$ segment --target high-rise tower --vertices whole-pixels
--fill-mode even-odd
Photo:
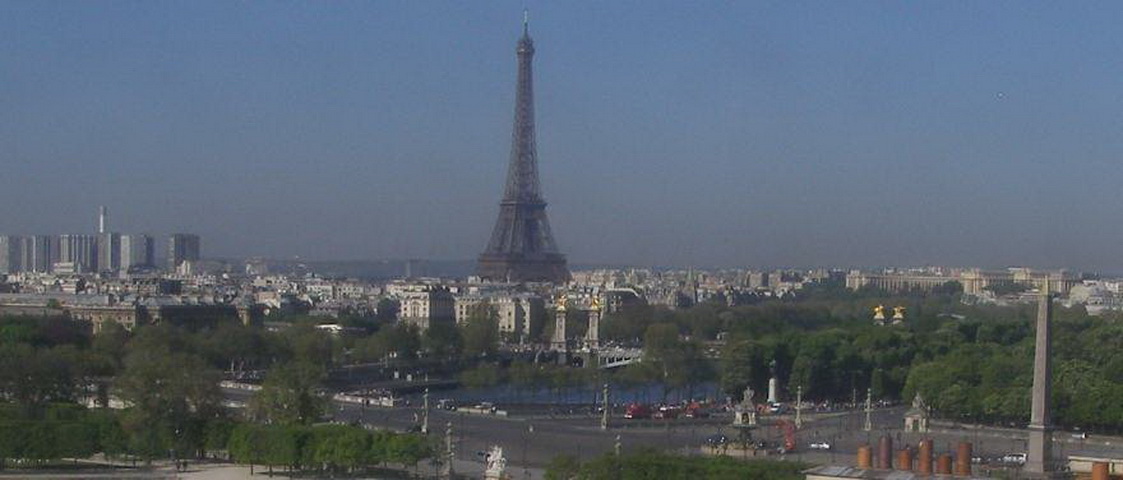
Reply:
[[[543,281],[564,282],[570,278],[565,258],[557,249],[545,211],[546,203],[541,195],[537,166],[533,98],[532,61],[535,49],[528,32],[528,24],[524,12],[523,34],[517,45],[518,71],[513,136],[507,178],[498,218],[486,249],[478,258],[478,274],[483,278],[512,281]]]

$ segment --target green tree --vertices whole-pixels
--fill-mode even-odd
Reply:
[[[581,469],[581,464],[577,457],[570,455],[557,455],[547,463],[545,477],[548,480],[568,480],[576,478]]]
[[[378,301],[376,308],[376,317],[379,322],[388,323],[396,321],[398,317],[399,307],[399,302],[389,297],[384,297]]]
[[[450,323],[444,323],[438,322],[431,325],[422,336],[421,341],[421,348],[431,357],[440,359],[445,358],[451,358],[460,355],[463,350],[464,339],[458,327]]]
[[[290,362],[273,367],[267,375],[260,391],[256,392],[250,401],[250,409],[254,416],[271,423],[307,425],[317,421],[327,406],[327,400],[319,391],[326,376],[324,369],[318,365],[304,362]]]
[[[190,455],[203,449],[205,442],[204,425],[209,421],[222,416],[221,393],[218,387],[220,374],[211,368],[197,355],[175,352],[164,346],[153,343],[142,343],[133,347],[124,362],[124,369],[115,384],[122,399],[131,405],[126,414],[126,427],[134,435],[133,445],[141,449],[140,453],[151,459],[172,448],[180,455]]]
[[[493,307],[485,302],[474,309],[463,326],[461,332],[464,344],[464,355],[468,357],[485,357],[495,354],[498,349],[499,338],[498,323],[498,315]]]

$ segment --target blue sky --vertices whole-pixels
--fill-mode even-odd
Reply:
[[[0,230],[8,234],[93,231],[97,204],[108,205],[113,229],[129,232],[193,231],[203,235],[205,255],[343,259],[420,258],[471,259],[483,249],[493,224],[508,159],[516,67],[514,51],[524,6],[529,7],[534,41],[539,161],[548,210],[559,245],[573,263],[712,266],[1017,265],[1120,271],[1123,136],[1123,38],[1115,24],[1123,12],[1119,3],[973,2],[434,2],[4,2],[0,13],[0,156],[8,167],[0,178]]]

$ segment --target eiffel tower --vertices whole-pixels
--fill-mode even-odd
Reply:
[[[564,282],[570,279],[565,257],[558,251],[545,211],[546,203],[541,194],[537,166],[534,118],[532,73],[533,43],[529,35],[527,18],[524,11],[523,34],[517,45],[518,71],[513,136],[507,178],[498,218],[486,249],[479,257],[477,270],[480,277],[493,280],[519,282],[530,281]]]

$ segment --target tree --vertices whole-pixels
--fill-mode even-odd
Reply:
[[[751,386],[755,389],[761,387],[761,378],[765,378],[767,374],[767,367],[763,359],[763,348],[759,343],[747,340],[731,342],[727,344],[722,356],[722,369],[721,382],[723,391],[735,399],[742,397],[746,386]]]
[[[662,383],[664,403],[671,390],[693,385],[710,378],[710,366],[703,357],[701,347],[697,341],[680,340],[677,327],[673,324],[657,323],[648,327],[644,337],[644,357],[640,367],[651,372],[652,378]]]
[[[297,323],[283,332],[296,360],[302,362],[314,364],[327,368],[332,365],[335,348],[335,342],[330,334],[316,328],[316,323],[309,321]]]
[[[390,437],[386,449],[388,460],[397,463],[408,466],[414,466],[423,459],[432,457],[435,450],[425,437],[419,435],[409,434],[401,434]]]
[[[469,357],[492,356],[498,349],[499,336],[498,327],[498,314],[490,305],[485,302],[477,306],[469,316],[461,331],[464,343],[464,356]]]
[[[312,433],[312,445],[305,447],[313,450],[316,463],[327,466],[333,470],[340,468],[351,470],[366,464],[370,448],[371,436],[367,431],[359,427],[347,425],[324,425],[314,427]]]
[[[207,421],[222,416],[221,393],[218,387],[220,375],[196,355],[171,351],[167,346],[154,343],[142,343],[133,347],[126,358],[123,373],[117,377],[116,386],[121,398],[131,405],[126,414],[126,427],[134,436],[134,444],[145,457],[153,458],[172,448],[182,455],[202,451],[205,441],[204,427]]]
[[[397,321],[400,306],[398,301],[388,297],[384,297],[378,301],[376,308],[376,318],[379,322],[386,323]]]
[[[569,480],[575,478],[581,469],[581,463],[574,455],[559,455],[551,459],[546,468],[546,472],[545,476],[546,480]]]
[[[321,366],[304,362],[290,362],[273,367],[268,373],[260,391],[256,392],[251,400],[250,408],[254,416],[268,422],[289,425],[306,425],[317,421],[327,406],[327,399],[318,392],[327,374]]]
[[[429,355],[435,358],[450,358],[458,356],[463,350],[463,345],[464,341],[459,328],[453,324],[437,322],[431,325],[426,331],[421,339],[421,345],[423,350]]]

